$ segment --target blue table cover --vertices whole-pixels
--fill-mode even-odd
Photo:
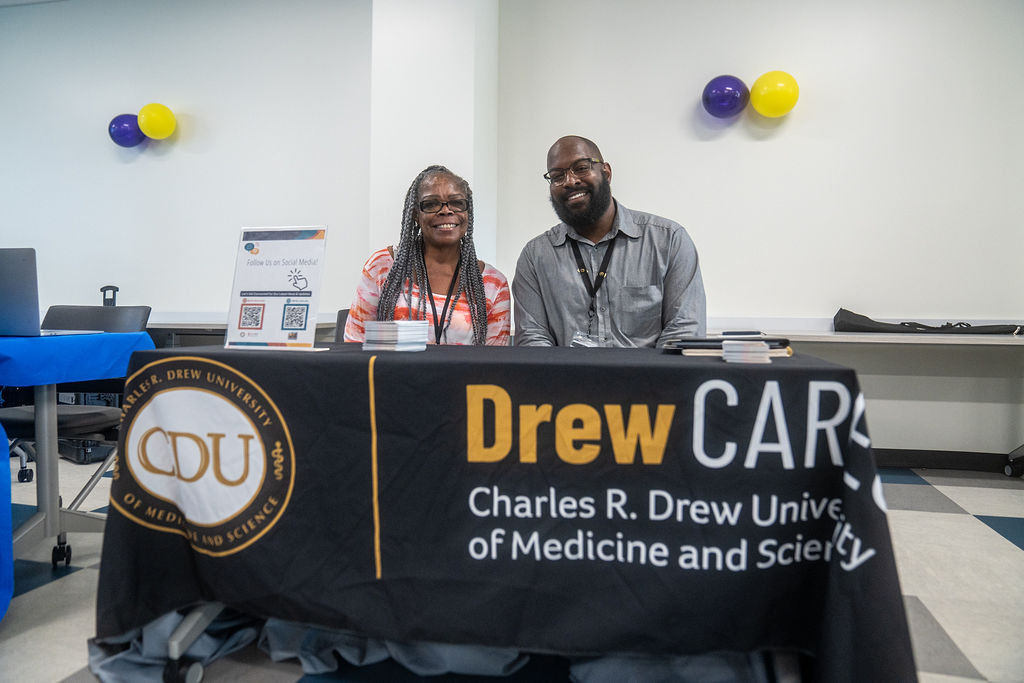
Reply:
[[[42,337],[0,337],[0,386],[32,386],[121,377],[126,374],[130,357],[134,351],[155,348],[147,332],[131,333],[108,333],[65,335]],[[13,561],[10,474],[0,484],[0,620],[5,614],[13,593]],[[3,451],[9,455],[6,435],[0,424],[0,443]]]
[[[0,385],[15,386],[31,386],[120,377],[125,375],[131,353],[135,351],[155,348],[147,332],[62,335],[43,337],[0,337]]]

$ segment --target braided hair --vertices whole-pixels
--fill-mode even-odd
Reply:
[[[453,301],[443,327],[442,338],[446,334],[454,313],[455,305],[461,296],[465,295],[469,304],[475,345],[485,345],[487,337],[487,315],[485,290],[473,240],[474,214],[472,192],[467,181],[443,166],[433,165],[423,170],[412,182],[407,192],[403,209],[401,233],[393,264],[381,291],[377,311],[377,320],[393,320],[395,308],[403,292],[407,307],[412,311],[412,292],[414,285],[421,291],[414,319],[427,319],[425,293],[428,289],[428,277],[423,252],[423,239],[416,217],[420,186],[426,179],[439,175],[446,175],[462,186],[467,200],[467,230],[460,244],[458,285],[453,295]]]

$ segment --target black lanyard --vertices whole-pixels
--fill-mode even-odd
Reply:
[[[592,321],[596,314],[596,296],[607,276],[607,271],[616,241],[617,234],[609,242],[596,277],[591,282],[589,271],[584,263],[576,239],[568,238],[576,261],[581,278],[590,297],[590,306],[588,312],[588,334],[592,333]]]
[[[429,280],[429,274],[427,274],[426,281],[427,296],[428,296],[433,316],[433,321],[435,333],[435,343],[440,345],[444,324],[448,311],[454,289],[455,284],[458,278],[459,269],[461,261],[456,263],[456,267],[450,282],[440,319],[438,317]]]

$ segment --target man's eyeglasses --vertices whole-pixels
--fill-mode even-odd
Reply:
[[[434,199],[427,199],[419,202],[418,207],[421,212],[431,214],[439,212],[443,206],[447,205],[452,212],[465,212],[468,208],[468,199],[457,198],[444,202]]]
[[[604,163],[603,160],[587,158],[575,160],[569,169],[558,168],[550,169],[543,177],[553,185],[562,185],[567,179],[568,173],[572,173],[578,180],[588,176],[592,173],[593,165]]]

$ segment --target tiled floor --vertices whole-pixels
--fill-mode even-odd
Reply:
[[[895,551],[920,678],[925,683],[972,681],[1024,682],[1024,479],[1009,479],[1000,474],[946,470],[883,470],[883,481]],[[73,566],[53,571],[50,560],[51,539],[38,545],[29,556],[15,561],[15,596],[0,626],[0,680],[21,682],[94,681],[87,667],[86,639],[94,633],[94,609],[101,539],[99,534],[72,534]],[[206,681],[294,682],[304,677],[298,662],[273,663],[253,646],[206,668]],[[33,509],[36,486],[16,482],[17,459],[10,460],[15,524]],[[60,461],[61,495],[70,500],[96,467]],[[92,493],[82,509],[93,510],[106,506],[109,478]],[[386,667],[378,669],[378,680],[400,680],[400,673]],[[305,676],[308,681],[342,680],[337,676]],[[371,680],[364,675],[355,674],[347,680]]]

